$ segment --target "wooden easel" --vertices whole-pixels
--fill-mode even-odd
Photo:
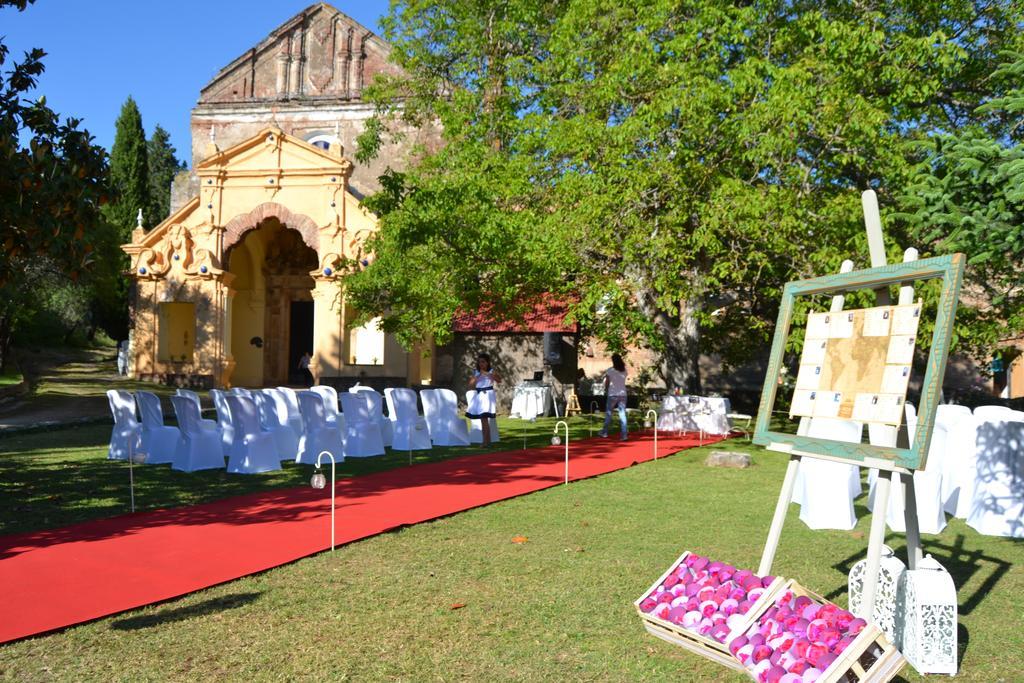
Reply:
[[[891,485],[902,486],[908,560],[907,569],[915,569],[922,556],[920,541],[913,471],[897,466],[888,461],[876,459],[861,466],[879,469],[872,510],[872,521],[868,545],[866,575],[860,617],[870,621],[874,612],[878,575],[885,532]],[[771,570],[792,495],[800,461],[805,457],[828,459],[815,454],[796,451],[789,448],[773,448],[769,445],[769,450],[780,450],[790,453],[790,458],[758,571],[761,576],[771,575]],[[871,189],[861,194],[872,268],[887,264],[876,195]],[[872,443],[879,446],[906,446],[909,442],[906,420],[898,430],[894,427],[875,428],[880,436]],[[913,304],[913,286],[901,286],[898,304]],[[876,290],[876,305],[883,306],[891,303],[887,287]],[[831,312],[842,311],[846,297],[840,295],[832,297]],[[904,262],[916,261],[917,249],[909,248],[904,255]],[[853,261],[843,261],[840,273],[850,272],[853,268]]]
[[[575,388],[570,388],[565,410],[565,416],[568,417],[577,414],[581,414],[581,408],[576,393]]]

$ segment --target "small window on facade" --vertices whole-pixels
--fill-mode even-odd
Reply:
[[[350,343],[351,363],[355,365],[384,365],[385,334],[380,328],[381,318],[374,318],[362,326],[350,330]]]
[[[308,143],[326,151],[330,149],[331,144],[334,139],[334,135],[319,134],[307,139]]]
[[[192,362],[195,344],[196,324],[195,303],[186,303],[173,302],[159,304],[158,321],[158,360],[166,362]]]

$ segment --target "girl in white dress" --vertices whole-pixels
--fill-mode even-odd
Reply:
[[[492,369],[489,355],[481,352],[477,359],[476,369],[469,381],[470,394],[466,415],[469,419],[478,419],[481,423],[483,443],[485,447],[490,445],[490,420],[495,418],[496,405],[495,386],[500,380],[499,376]]]

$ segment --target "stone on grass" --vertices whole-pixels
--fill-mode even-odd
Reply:
[[[729,451],[712,451],[705,461],[705,465],[711,467],[744,468],[750,467],[752,463],[751,455],[747,454]]]

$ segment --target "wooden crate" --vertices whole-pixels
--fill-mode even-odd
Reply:
[[[880,628],[869,622],[853,641],[817,679],[818,683],[885,683],[893,679],[906,664],[906,660],[890,641]],[[772,603],[785,592],[790,591],[796,596],[806,596],[820,604],[834,604],[793,580],[787,580],[778,590],[773,592]],[[750,671],[744,667],[745,672],[756,680]],[[731,633],[729,639],[739,635],[741,633]],[[753,624],[752,619],[743,632]],[[767,606],[761,613],[767,610]]]
[[[678,567],[691,553],[686,550],[634,603],[635,608],[648,632],[666,641],[683,647],[697,654],[737,671],[745,672],[743,665],[730,654],[727,644],[737,635],[747,630],[773,603],[786,581],[779,576],[767,587],[762,595],[751,607],[738,627],[728,635],[724,644],[671,622],[657,618],[642,611],[640,605],[645,598],[657,589],[674,569]]]

